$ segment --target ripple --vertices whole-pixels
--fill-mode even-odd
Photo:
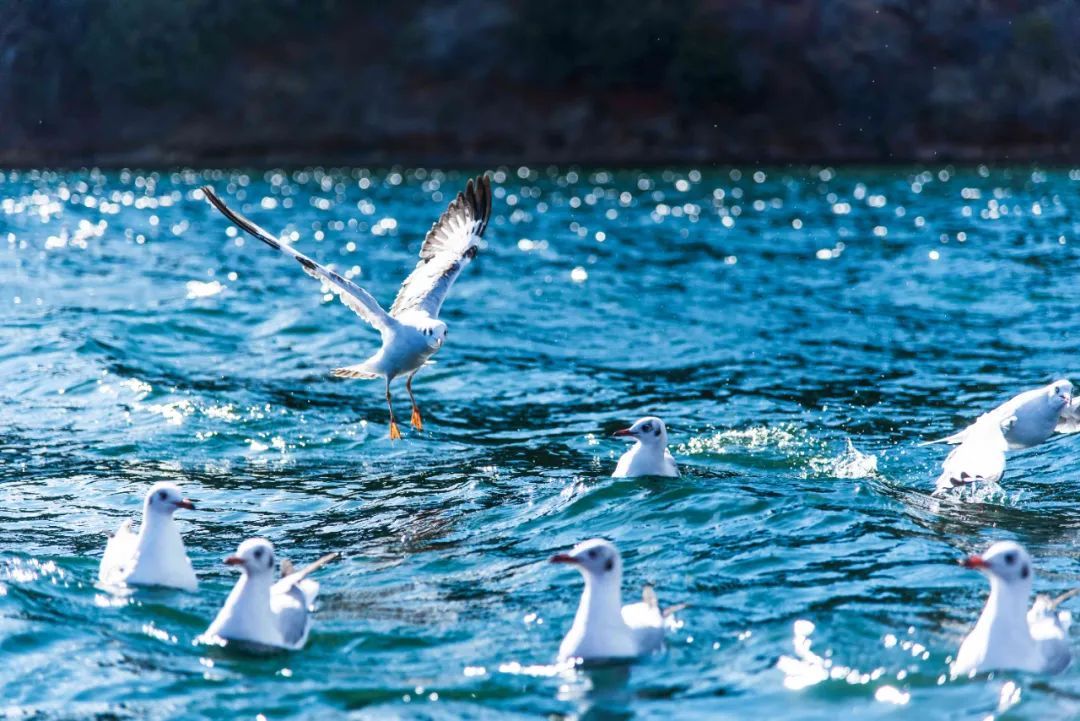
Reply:
[[[1013,455],[1002,487],[960,499],[929,496],[943,451],[915,444],[960,426],[996,401],[1071,372],[1080,287],[1059,270],[1080,262],[1071,213],[1080,183],[1077,171],[950,167],[747,168],[504,168],[493,171],[497,200],[485,247],[457,282],[443,310],[451,339],[413,385],[426,428],[391,444],[382,385],[329,378],[328,369],[360,361],[376,350],[379,336],[287,259],[241,237],[200,199],[197,187],[210,181],[256,221],[390,302],[434,217],[468,173],[430,168],[348,168],[8,171],[0,174],[1,393],[0,474],[5,494],[0,523],[8,542],[0,558],[0,693],[8,716],[273,718],[298,709],[317,717],[748,717],[916,716],[1063,718],[1080,714],[1080,666],[1045,682],[1018,675],[938,681],[985,599],[984,583],[954,566],[957,558],[1005,535],[1025,542],[1037,560],[1037,591],[1055,593],[1080,584],[1075,562],[1080,527],[1070,438]],[[580,596],[580,580],[549,568],[549,554],[592,536],[608,536],[624,551],[626,598],[652,583],[665,604],[689,604],[664,653],[608,677],[551,665]],[[320,609],[308,649],[285,659],[248,658],[194,645],[236,580],[219,561],[243,538],[259,534],[297,560],[338,549],[346,559],[323,573]],[[94,587],[105,532],[138,513],[146,484],[176,480],[200,505],[180,521],[202,586],[198,595],[146,590],[117,597]],[[622,445],[608,434],[646,413],[665,418],[683,475],[676,479],[611,479]],[[395,409],[409,410],[403,386],[395,385]]]

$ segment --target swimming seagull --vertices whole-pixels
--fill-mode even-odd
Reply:
[[[1062,602],[1077,593],[1073,591],[1053,599],[1039,595],[1029,612],[1027,606],[1032,590],[1034,572],[1029,554],[1020,544],[1009,541],[993,543],[982,555],[973,555],[960,562],[964,567],[980,571],[989,578],[991,590],[986,604],[974,628],[964,640],[950,669],[953,677],[969,675],[994,670],[1012,670],[1042,673],[1056,673],[1065,669],[1071,661],[1071,652],[1067,639],[1067,629],[1071,622],[1071,613],[1055,611]]]
[[[269,647],[297,650],[305,645],[312,623],[311,614],[319,589],[319,584],[307,576],[339,557],[337,553],[328,554],[299,571],[293,573],[291,563],[282,560],[282,578],[274,582],[275,558],[273,545],[265,539],[255,538],[241,542],[235,555],[227,557],[224,562],[231,566],[240,566],[241,576],[229,595],[220,611],[205,633],[203,638],[212,642],[229,641],[240,642]]]
[[[616,431],[613,435],[617,437],[629,437],[637,440],[633,447],[622,455],[612,476],[617,477],[658,476],[675,477],[680,475],[673,458],[667,449],[668,438],[665,424],[660,418],[649,416],[638,420],[631,427]]]
[[[602,539],[592,539],[578,544],[568,553],[556,554],[550,558],[550,563],[573,564],[584,576],[585,587],[571,628],[561,643],[558,657],[559,661],[578,659],[585,661],[634,658],[659,650],[663,646],[665,619],[683,606],[661,611],[656,595],[651,586],[644,587],[643,601],[625,606],[621,605],[622,560],[614,544]]]
[[[997,483],[1002,479],[1006,465],[1007,435],[1016,421],[1016,417],[1012,416],[1000,421],[995,416],[988,414],[978,420],[966,431],[964,441],[951,451],[944,461],[942,471],[937,480],[934,495],[939,495],[950,489],[962,487],[978,482]]]
[[[1080,430],[1080,405],[1073,405],[1073,384],[1068,380],[1062,379],[1041,388],[1030,390],[1020,394],[980,417],[980,419],[990,417],[1000,422],[1015,415],[1016,421],[1006,435],[1010,450],[1022,449],[1041,444],[1056,432],[1067,433]],[[975,424],[947,437],[927,442],[921,445],[940,443],[958,444],[962,443]]]
[[[388,314],[370,293],[334,271],[317,263],[226,206],[209,185],[201,189],[211,204],[241,229],[270,246],[294,258],[308,274],[323,282],[340,300],[380,333],[383,344],[379,351],[362,363],[332,370],[331,374],[337,377],[372,379],[383,377],[386,383],[386,399],[390,415],[390,439],[402,438],[394,415],[389,384],[396,376],[407,375],[406,387],[412,406],[411,423],[418,431],[423,429],[422,419],[411,388],[413,376],[443,344],[447,335],[447,324],[437,317],[452,284],[476,254],[491,214],[491,190],[489,176],[483,175],[470,180],[428,232],[420,249],[420,260],[401,286]]]
[[[194,504],[183,496],[178,486],[168,482],[160,482],[153,485],[145,496],[141,528],[137,534],[132,531],[130,519],[124,521],[116,533],[108,540],[99,568],[99,582],[110,586],[129,585],[162,586],[191,591],[197,590],[197,580],[172,514],[179,508],[194,510]]]

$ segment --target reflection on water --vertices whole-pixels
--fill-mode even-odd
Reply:
[[[985,583],[955,566],[956,559],[1003,535],[1023,541],[1037,558],[1037,591],[1057,592],[1080,583],[1073,556],[1080,538],[1073,437],[1011,455],[1002,486],[931,498],[944,448],[916,444],[954,430],[1017,391],[1077,373],[1074,349],[1080,287],[1065,270],[1078,266],[1080,171],[938,166],[922,168],[673,168],[648,171],[533,167],[494,169],[495,213],[482,251],[456,284],[441,314],[453,330],[435,363],[416,376],[426,429],[391,444],[380,384],[329,378],[328,369],[362,360],[377,347],[378,335],[285,259],[235,233],[196,194],[209,181],[241,210],[390,303],[432,221],[469,173],[423,169],[8,171],[0,172],[0,412],[0,530],[0,698],[21,716],[275,718],[294,713],[362,718],[828,718],[837,716],[1067,718],[1080,714],[1080,667],[1047,681],[1009,675],[952,682],[947,663],[985,600]],[[614,539],[627,559],[627,590],[653,583],[665,604],[689,604],[664,653],[630,667],[570,670],[549,665],[579,597],[545,562],[551,552],[595,535]],[[308,648],[285,658],[245,658],[195,645],[236,579],[219,563],[245,536],[266,536],[298,563],[338,550],[346,559],[321,575],[320,609]],[[161,478],[177,481],[201,508],[179,522],[202,584],[199,595],[143,590],[119,597],[94,586],[105,533],[138,512],[145,486]],[[622,446],[608,433],[647,413],[664,417],[684,476],[678,479],[610,479]]]

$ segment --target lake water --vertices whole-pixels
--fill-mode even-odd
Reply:
[[[1080,171],[935,167],[651,170],[512,168],[496,172],[494,215],[483,249],[443,306],[450,339],[415,385],[428,428],[391,443],[381,381],[334,380],[326,371],[367,357],[379,337],[290,261],[251,239],[243,242],[195,191],[205,181],[264,227],[289,233],[300,250],[348,272],[387,305],[414,261],[422,235],[467,176],[465,172],[407,171],[0,172],[0,482],[0,711],[9,718],[127,718],[596,719],[1074,718],[1080,713],[1080,665],[1049,679],[1011,673],[949,682],[946,663],[982,607],[988,584],[955,561],[1000,537],[1022,540],[1037,559],[1036,590],[1058,592],[1080,585],[1077,439],[1065,438],[1012,456],[1002,491],[965,504],[928,498],[944,448],[918,448],[1020,390],[1078,373],[1076,309],[1080,304]],[[562,675],[550,667],[582,587],[578,575],[545,559],[594,535],[613,539],[624,552],[626,597],[653,582],[663,604],[689,603],[664,653],[627,668]],[[195,645],[235,580],[221,558],[257,534],[300,563],[337,549],[346,559],[320,573],[323,593],[314,631],[304,651],[259,659]],[[178,517],[202,587],[198,595],[147,589],[121,599],[94,586],[106,532],[139,510],[144,490],[159,478],[177,481],[201,509]],[[623,444],[609,434],[647,413],[665,418],[683,475],[677,479],[610,479]],[[396,410],[407,421],[409,399],[398,382]]]

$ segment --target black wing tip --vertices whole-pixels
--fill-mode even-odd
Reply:
[[[482,237],[490,217],[492,205],[491,182],[488,173],[482,173],[467,182],[465,192],[459,195],[459,200],[468,203],[474,217],[480,224],[476,234]]]

